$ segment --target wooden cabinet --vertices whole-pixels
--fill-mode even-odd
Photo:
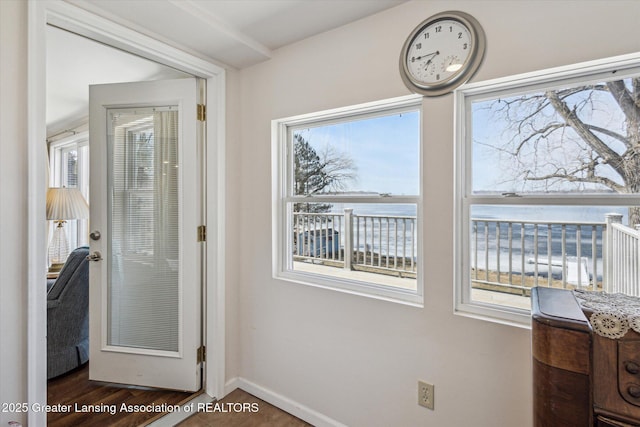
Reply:
[[[592,425],[592,406],[590,394],[590,371],[591,327],[570,291],[547,288],[534,288],[532,292],[532,343],[534,390],[534,426],[539,427],[561,426],[568,427],[583,427]]]
[[[588,321],[589,311],[581,309],[571,291],[547,288],[534,288],[532,292],[532,342],[534,397],[534,426],[539,427],[561,426],[566,427],[619,427],[640,426],[640,334],[630,331],[621,339],[610,339],[594,334]]]

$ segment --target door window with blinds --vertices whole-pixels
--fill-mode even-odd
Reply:
[[[179,345],[179,282],[180,216],[179,201],[178,116],[177,105],[145,110],[135,109],[109,109],[110,126],[108,194],[110,239],[109,280],[109,294],[108,345],[141,348],[176,352]]]

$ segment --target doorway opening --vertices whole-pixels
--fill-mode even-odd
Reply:
[[[206,98],[213,101],[207,115],[206,135],[209,149],[203,156],[203,163],[208,171],[204,184],[205,190],[204,199],[206,223],[209,227],[211,237],[203,254],[205,261],[202,273],[205,284],[203,306],[210,319],[203,315],[203,323],[206,327],[205,339],[209,346],[205,384],[207,395],[220,397],[224,392],[224,269],[223,232],[224,208],[221,202],[224,198],[224,127],[219,125],[224,122],[224,70],[213,64],[190,55],[68,4],[53,2],[34,2],[29,5],[29,143],[29,215],[30,233],[27,244],[33,267],[29,272],[28,341],[28,396],[30,404],[45,402],[47,389],[46,368],[46,289],[43,285],[47,261],[47,231],[44,220],[45,195],[49,173],[43,166],[48,164],[46,150],[41,143],[47,136],[45,99],[47,74],[46,61],[48,55],[47,30],[52,26],[164,65],[176,71],[207,79]],[[30,413],[27,420],[34,425],[45,425],[46,415],[42,413]],[[70,130],[70,124],[59,124],[58,130]]]
[[[91,177],[90,155],[99,156],[96,145],[99,139],[94,140],[87,132],[87,121],[89,114],[89,85],[101,84],[111,88],[115,83],[172,79],[193,80],[191,75],[136,56],[61,29],[47,25],[47,137],[49,156],[49,188],[78,189],[86,201],[100,199],[94,188],[102,188]],[[161,404],[174,405],[190,397],[191,393],[170,391],[143,387],[131,387],[114,383],[93,381],[93,375],[87,373],[88,366],[95,371],[97,361],[86,361],[86,342],[88,334],[88,315],[100,319],[93,313],[101,310],[89,301],[89,290],[101,289],[93,279],[89,287],[89,275],[76,273],[94,263],[84,261],[77,265],[72,252],[67,270],[47,273],[47,297],[48,347],[54,349],[48,352],[48,377],[55,377],[48,381],[47,403],[51,405],[80,406],[94,407],[105,401],[133,402],[139,405]],[[135,172],[132,177],[138,185],[128,184],[130,200],[133,196],[141,206],[129,206],[130,210],[135,210],[136,223],[127,224],[129,240],[148,243],[142,250],[128,250],[140,259],[154,250],[154,201],[146,194],[155,187],[154,182],[160,176],[167,178],[167,173],[154,168],[158,156],[153,149],[154,142],[163,140],[159,135],[154,138],[153,115],[163,113],[151,113],[151,124],[139,125],[133,136],[150,135],[145,145],[135,141],[123,141],[136,164],[126,166]],[[155,313],[167,312],[166,306],[177,307],[178,298],[168,295],[164,304],[156,300],[163,283],[156,280],[139,280],[126,287],[136,293],[146,293],[136,305],[136,313],[140,312],[141,305],[152,305]],[[65,227],[58,230],[65,234],[69,252],[89,244],[89,227],[94,230],[98,221],[87,218],[66,220]],[[154,272],[159,265],[148,262],[147,276],[161,276],[177,284],[177,268]],[[177,260],[178,243],[174,241],[161,245],[166,257]],[[78,414],[48,413],[48,424],[66,423],[68,415],[77,418]],[[109,419],[112,421],[119,417],[132,418],[129,413],[120,413],[120,404],[110,408]],[[133,334],[128,345],[143,347],[135,341],[144,340],[153,334]],[[153,417],[154,411],[135,414],[137,424]],[[176,228],[166,220],[162,231],[157,234],[165,237]],[[86,311],[87,315],[66,316],[62,310]],[[108,378],[111,370],[122,371],[122,367],[108,365],[102,368]],[[135,297],[130,290],[123,298],[130,303]],[[160,334],[173,336],[176,344],[178,337],[163,328]],[[150,283],[156,288],[137,290],[145,283]],[[127,326],[125,331],[145,323],[138,321]],[[64,351],[69,346],[73,352],[73,346],[77,347],[77,355]],[[170,170],[169,177],[177,175],[177,167]],[[78,266],[71,278],[69,268]],[[176,252],[175,256],[166,255],[167,251]],[[99,415],[90,416],[93,423]],[[188,86],[196,93],[196,85]],[[176,132],[174,145],[179,144]],[[90,341],[98,341],[94,335]]]

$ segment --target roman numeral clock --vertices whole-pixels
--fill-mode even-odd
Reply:
[[[427,96],[439,96],[450,92],[457,87],[469,80],[478,69],[483,59],[486,45],[486,40],[484,32],[478,21],[469,14],[458,11],[447,11],[431,16],[418,25],[408,37],[403,46],[400,57],[400,74],[405,85],[412,91]]]

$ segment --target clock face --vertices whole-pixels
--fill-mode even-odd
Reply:
[[[421,30],[410,43],[406,58],[406,67],[412,78],[421,83],[432,84],[449,80],[464,69],[464,65],[468,60],[472,51],[472,37],[468,28],[459,21],[445,19],[432,23]]]
[[[466,82],[475,72],[482,61],[486,43],[483,30],[477,20],[463,12],[451,11],[437,14],[422,22],[409,36],[404,44],[400,58],[400,68],[401,76],[406,86],[413,91],[428,96],[437,96],[450,92],[456,87]]]

